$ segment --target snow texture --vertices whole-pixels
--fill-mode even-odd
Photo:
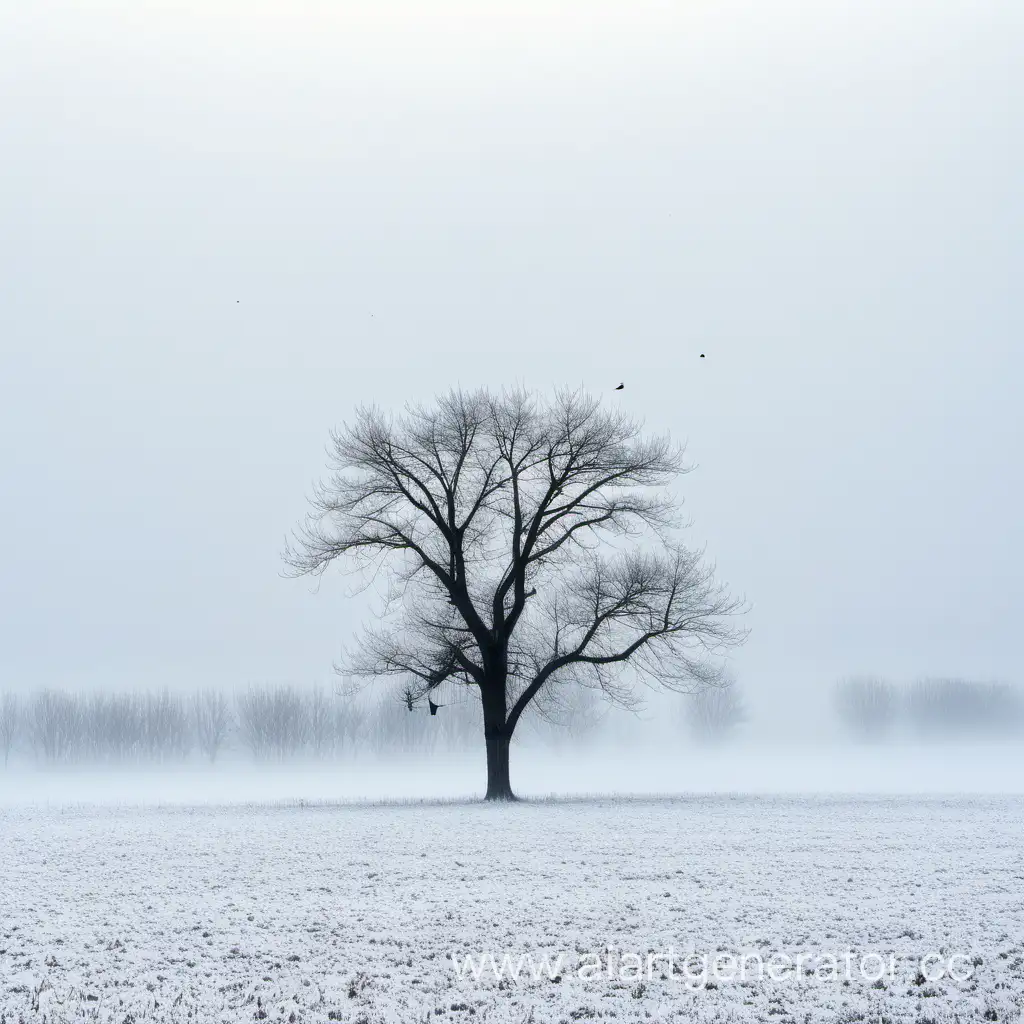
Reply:
[[[202,1022],[281,1021],[413,1024],[417,1022],[732,1021],[804,1022],[1017,1020],[1024,1003],[1024,801],[1017,797],[706,796],[657,799],[536,800],[502,808],[472,802],[154,806],[9,806],[0,812],[0,1021]],[[571,965],[611,946],[626,952],[752,952],[815,956],[876,953],[895,963],[895,975],[878,982],[804,976],[691,985],[657,967],[651,977],[580,978]],[[566,954],[559,980],[458,978],[449,956]],[[932,951],[964,956],[970,979],[926,981],[917,975],[920,959]]]

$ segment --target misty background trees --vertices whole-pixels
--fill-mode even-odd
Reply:
[[[216,690],[206,689],[194,693],[192,700],[192,715],[195,745],[212,764],[229,738],[233,722],[229,701],[224,694]]]
[[[178,764],[192,758],[214,764],[226,752],[258,761],[281,761],[292,758],[331,759],[362,752],[405,753],[435,749],[457,749],[476,733],[477,723],[457,710],[437,721],[410,715],[392,699],[372,706],[350,701],[321,686],[258,685],[235,692],[206,688],[187,694],[165,690],[122,693],[80,693],[49,689],[19,697],[12,693],[0,694],[0,749],[7,764],[13,752],[41,764]]]
[[[843,725],[849,733],[860,740],[877,742],[889,738],[933,740],[988,740],[1019,737],[1024,733],[1024,698],[1018,688],[1008,683],[984,682],[953,678],[924,678],[900,685],[873,675],[842,679],[834,688],[834,706]]]
[[[20,703],[16,694],[10,693],[5,693],[0,696],[0,751],[2,751],[5,769],[8,765],[15,738],[17,737],[20,724]]]
[[[236,692],[206,688],[190,693],[175,693],[165,690],[122,693],[80,693],[48,689],[24,695],[0,693],[0,749],[6,767],[13,754],[41,765],[78,764],[112,765],[136,764],[175,765],[192,759],[212,764],[225,755],[261,763],[297,759],[320,761],[369,755],[424,754],[466,751],[477,744],[483,723],[478,703],[465,701],[445,706],[437,716],[411,713],[393,694],[378,693],[357,699],[320,685],[303,687],[287,684],[256,684]],[[604,717],[595,712],[593,702],[583,699],[565,709],[556,733],[578,743],[599,729]],[[555,734],[538,722],[532,732],[542,742],[549,742]]]
[[[878,677],[851,677],[839,681],[835,687],[834,698],[837,712],[846,728],[859,738],[867,740],[880,740],[892,731],[896,723],[898,707],[898,693],[896,687],[888,681]]]
[[[483,724],[480,703],[465,697],[443,704],[436,716],[413,711],[386,689],[355,694],[321,685],[256,684],[239,690],[204,688],[193,691],[73,692],[50,689],[29,693],[0,692],[0,750],[5,768],[10,764],[174,767],[186,763],[214,765],[229,757],[232,763],[322,762],[467,753],[476,749]],[[609,707],[599,694],[585,688],[566,689],[559,702],[526,719],[517,737],[526,747],[554,752],[581,751],[589,747],[628,750],[634,745],[692,752],[783,742],[769,722],[760,721],[736,676],[729,672],[715,685],[687,694],[667,695],[665,707],[641,718]],[[876,675],[843,677],[831,687],[831,719],[848,739],[861,743],[988,743],[1024,741],[1024,694],[1012,684],[945,678],[892,681]],[[830,742],[827,718],[807,719],[815,743]],[[438,699],[457,698],[460,691],[452,689]]]
[[[731,673],[725,673],[719,682],[685,696],[684,715],[691,737],[700,744],[720,744],[728,740],[748,717],[746,703],[739,689],[735,676]]]

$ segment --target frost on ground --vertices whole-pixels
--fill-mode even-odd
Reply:
[[[0,811],[0,1015],[2,1021],[279,1021],[414,1022],[727,1021],[1016,1021],[1024,1007],[1024,801],[1017,798],[722,797],[542,802],[503,808],[468,803],[358,806],[13,807]],[[810,956],[801,974],[690,984],[679,971],[687,952],[760,954],[767,963]],[[564,955],[558,978],[458,977],[449,957]],[[894,971],[878,981],[814,973],[825,957],[879,955]],[[919,962],[929,952],[955,961],[966,981],[920,977]],[[675,950],[678,966],[656,958],[652,972],[606,950],[642,956]],[[593,953],[602,957],[600,978],[577,972]]]

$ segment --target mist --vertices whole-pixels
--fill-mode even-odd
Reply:
[[[1018,625],[1023,604],[1017,382],[1024,372],[1015,267],[1022,265],[1021,9],[1007,2],[765,4],[521,4],[503,11],[464,4],[148,4],[4,5],[0,50],[0,281],[0,531],[5,538],[0,597],[0,690],[29,703],[37,693],[239,692],[256,685],[339,688],[331,666],[375,604],[338,574],[314,586],[281,577],[281,548],[323,466],[327,435],[363,402],[394,410],[457,386],[584,387],[685,441],[695,469],[678,484],[692,522],[688,537],[751,604],[748,642],[730,659],[748,714],[725,745],[708,751],[689,733],[679,699],[651,696],[639,714],[611,711],[592,740],[530,739],[543,751],[612,748],[617,771],[654,747],[690,765],[665,779],[642,769],[627,790],[747,789],[768,774],[699,767],[759,758],[763,749],[831,749],[869,763],[878,756],[841,723],[834,688],[850,675],[1020,684]],[[1020,737],[926,738],[902,725],[877,742],[886,749],[984,748],[991,771],[966,788],[1019,780]],[[86,769],[54,766],[22,741],[0,786],[11,793],[41,773],[55,798]],[[367,768],[331,772],[321,795],[379,793]],[[239,747],[224,761],[240,773],[269,771]],[[482,754],[466,751],[469,774],[454,788],[475,793]],[[193,753],[156,773],[204,775]],[[565,775],[538,769],[533,791],[556,791]],[[420,792],[408,771],[386,795]],[[785,790],[833,756],[779,779]],[[533,771],[524,747],[513,758],[517,777]]]
[[[1020,390],[1024,328],[1024,8],[1018,0],[491,0],[37,0],[0,3],[0,1021],[289,1021],[295,1024],[594,1020],[967,1022],[1024,1019],[1024,694],[1019,639],[1024,611]]]

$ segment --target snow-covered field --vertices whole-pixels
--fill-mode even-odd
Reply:
[[[0,1021],[175,1021],[520,1022],[690,1020],[771,1022],[1017,1020],[1024,1005],[1024,800],[1018,797],[713,796],[528,802],[505,808],[466,802],[390,804],[9,805],[0,814]],[[480,980],[457,976],[450,957],[564,955],[555,979],[498,980],[488,965]],[[748,956],[743,980],[720,958],[718,979],[704,985],[690,953]],[[963,980],[919,977],[922,958],[929,976],[949,967]],[[777,967],[758,976],[753,953]],[[785,969],[800,956],[800,977]]]

